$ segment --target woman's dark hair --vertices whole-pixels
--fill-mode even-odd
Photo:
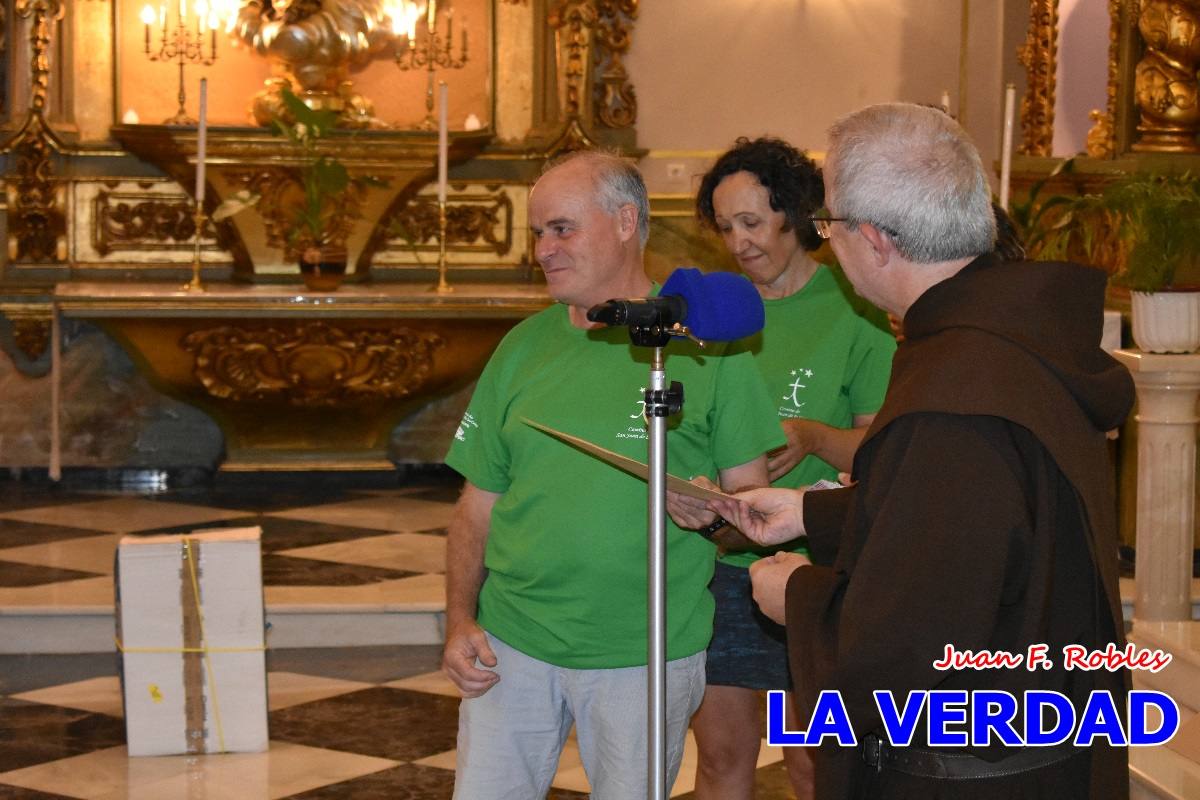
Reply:
[[[789,227],[795,231],[799,242],[804,249],[810,251],[818,249],[822,242],[808,218],[823,206],[824,188],[821,171],[805,153],[778,138],[762,137],[752,141],[745,137],[736,139],[734,147],[719,157],[713,166],[702,178],[697,196],[697,215],[700,221],[713,230],[717,228],[712,198],[716,188],[725,177],[743,171],[752,174],[767,191],[771,208],[784,214]]]
[[[1026,252],[1020,234],[1011,218],[1001,206],[993,202],[992,207],[996,222],[997,236],[994,252],[1004,261],[1013,262],[1026,260]]]

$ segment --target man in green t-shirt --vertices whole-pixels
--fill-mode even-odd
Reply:
[[[643,269],[642,254],[648,230],[647,191],[636,169],[615,156],[582,152],[554,165],[543,174],[530,195],[529,213],[537,257],[556,305],[519,324],[503,341],[483,373],[445,461],[467,478],[449,533],[447,552],[447,627],[443,668],[462,692],[455,798],[462,800],[545,797],[572,722],[576,727],[581,759],[597,800],[643,799],[646,791],[647,537],[645,484],[523,423],[525,418],[577,435],[633,458],[645,459],[648,439],[640,402],[649,371],[649,351],[630,346],[626,329],[599,328],[586,320],[587,308],[611,298],[647,296],[656,290]],[[726,355],[719,344],[700,351],[689,342],[673,342],[667,349],[668,378],[683,382],[687,401],[668,432],[668,457],[672,473],[715,478],[727,489],[768,483],[764,452],[785,442],[760,376],[748,353]],[[672,782],[679,767],[687,725],[704,692],[704,653],[712,630],[713,600],[706,587],[713,571],[714,545],[667,522],[667,767]]]

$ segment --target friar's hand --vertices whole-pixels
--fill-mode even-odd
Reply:
[[[794,553],[780,552],[762,559],[749,566],[753,589],[753,598],[765,615],[779,624],[785,624],[786,610],[786,592],[788,580],[795,569],[812,564],[807,557]]]
[[[750,539],[763,547],[784,543],[805,534],[803,522],[803,497],[805,490],[765,488],[740,492],[731,499],[715,499],[708,501],[708,507],[735,525]]]
[[[459,624],[447,632],[442,665],[446,674],[462,693],[464,698],[474,698],[482,695],[500,680],[500,675],[489,669],[481,669],[476,666],[476,661],[487,667],[495,667],[498,662],[482,628],[473,619]]]

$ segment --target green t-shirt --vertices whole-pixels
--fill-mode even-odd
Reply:
[[[840,284],[832,270],[822,264],[801,290],[785,298],[764,300],[766,322],[762,332],[736,343],[736,348],[751,351],[781,420],[798,417],[817,420],[838,428],[852,427],[854,415],[875,413],[881,406],[890,376],[891,364],[896,345],[884,315]],[[771,485],[786,488],[806,487],[821,479],[836,480],[838,470],[812,454]],[[723,557],[722,562],[737,566],[748,566],[760,557],[750,553],[735,553]]]
[[[501,343],[481,377],[445,462],[478,487],[500,495],[493,509],[485,554],[487,573],[479,598],[478,620],[485,629],[525,654],[567,668],[613,668],[647,664],[647,484],[520,421],[525,417],[645,462],[648,437],[642,413],[651,349],[632,347],[625,327],[585,331],[571,326],[566,307],[558,304],[520,323]],[[724,355],[725,346],[711,342],[702,356],[690,341],[675,340],[666,349],[666,377],[684,384],[684,411],[671,419],[667,438],[669,472],[688,478],[702,474],[716,480],[719,470],[745,464],[784,441],[753,359],[746,354]],[[707,588],[713,570],[714,546],[693,532],[680,530],[667,518],[667,654],[673,660],[704,650],[711,636],[714,601]]]

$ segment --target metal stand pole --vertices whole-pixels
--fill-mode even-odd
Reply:
[[[661,402],[653,404],[647,401],[646,408],[649,426],[648,459],[648,672],[648,778],[647,797],[651,800],[666,800],[666,694],[665,593],[666,477],[667,471],[666,435],[669,410]],[[665,388],[665,373],[662,347],[654,347],[650,374],[650,391],[661,399]]]
[[[705,343],[693,337],[688,329],[677,322],[668,325],[663,311],[656,320],[629,323],[630,340],[635,346],[653,348],[648,386],[644,393],[645,418],[648,424],[648,553],[647,750],[647,800],[666,800],[668,793],[666,765],[666,526],[667,429],[669,417],[681,411],[684,400],[683,386],[676,381],[667,386],[664,365],[664,349],[673,336],[688,336],[702,348]]]

